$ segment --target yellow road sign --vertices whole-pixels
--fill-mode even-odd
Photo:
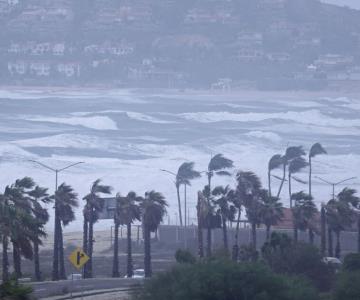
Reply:
[[[80,248],[77,248],[76,250],[71,253],[68,259],[77,269],[79,269],[86,264],[89,259],[89,258],[85,252]]]

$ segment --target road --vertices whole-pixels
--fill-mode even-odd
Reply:
[[[91,279],[85,279],[70,281],[72,280],[65,280],[53,282],[53,281],[34,283],[28,283],[33,289],[33,295],[37,298],[41,299],[42,298],[58,295],[67,294],[71,292],[75,293],[84,292],[88,292],[94,290],[116,289],[121,288],[125,289],[138,284],[142,284],[142,279],[136,279],[114,278],[95,278]]]

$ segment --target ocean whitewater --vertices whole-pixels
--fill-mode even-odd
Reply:
[[[170,205],[168,211],[170,221],[174,224],[177,207],[175,188],[171,176],[159,169],[165,169],[175,172],[183,161],[194,161],[199,172],[205,170],[211,155],[222,153],[235,161],[234,175],[239,169],[255,171],[267,187],[267,163],[272,154],[283,153],[287,145],[303,145],[307,151],[314,142],[321,142],[330,154],[317,157],[314,163],[314,175],[332,181],[360,175],[360,97],[325,97],[317,94],[236,92],[230,93],[156,91],[53,89],[24,90],[16,89],[1,89],[0,96],[0,189],[22,176],[31,176],[41,185],[54,190],[54,174],[28,161],[35,160],[59,168],[73,162],[82,161],[86,163],[60,173],[59,181],[71,184],[78,192],[80,201],[88,191],[92,182],[98,178],[114,187],[114,194],[134,190],[140,194],[152,189],[163,192]],[[200,178],[187,190],[191,222],[195,220],[196,213],[195,208],[197,191],[206,184],[206,178]],[[314,197],[318,205],[330,199],[331,188],[314,178]],[[68,227],[68,231],[81,230],[81,205],[77,211],[77,220]],[[218,178],[214,178],[214,185],[225,184],[235,185],[234,178]],[[360,178],[348,182],[349,186],[360,189]],[[293,191],[306,190],[307,186],[295,182]],[[285,205],[289,203],[286,185],[281,196]],[[111,221],[101,221],[97,228],[109,228]],[[297,176],[307,181],[307,171]],[[275,189],[279,182],[274,178],[273,183]]]

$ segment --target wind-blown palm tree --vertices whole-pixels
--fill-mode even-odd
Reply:
[[[309,173],[309,195],[312,196],[312,159],[317,156],[323,154],[327,154],[326,150],[323,147],[320,143],[315,143],[311,148],[308,155]]]
[[[233,168],[233,161],[227,158],[222,154],[218,154],[213,156],[210,161],[207,168],[206,175],[207,173],[208,185],[204,188],[205,193],[204,194],[207,199],[209,209],[213,206],[211,202],[212,189],[211,188],[212,179],[215,175],[224,176],[231,176],[231,173],[228,172],[227,169]],[[212,225],[212,221],[214,221],[213,214],[209,214],[207,224],[208,222],[207,231],[207,256],[211,256],[211,247],[212,249],[211,240],[211,235]]]
[[[24,194],[25,189],[31,186],[33,182],[30,178],[26,177],[16,181],[15,184],[6,187],[4,194],[0,195],[0,234],[2,239],[3,249],[3,257],[2,261],[3,267],[3,281],[7,281],[9,278],[9,268],[8,249],[9,241],[13,242],[14,267],[16,278],[21,277],[21,254],[28,259],[33,259],[33,254],[32,243],[39,240],[44,234],[39,225],[38,220],[34,218],[30,211],[30,205],[27,198]]]
[[[270,173],[274,170],[280,168],[283,162],[282,157],[280,154],[275,154],[277,155],[272,156],[268,164],[268,185],[269,195],[272,196],[271,179],[272,174]]]
[[[289,163],[294,159],[302,156],[305,155],[305,151],[303,150],[302,146],[292,146],[287,148],[285,154],[282,158],[283,177],[282,177],[279,189],[276,197],[279,198],[285,181],[286,181],[286,170]]]
[[[32,212],[34,217],[38,220],[41,231],[44,231],[44,227],[46,223],[47,223],[49,219],[49,215],[47,209],[43,205],[51,202],[49,195],[46,188],[43,188],[37,185],[34,189],[29,192],[30,200],[32,204]],[[41,281],[42,277],[41,276],[40,266],[39,253],[39,245],[42,245],[36,239],[33,243],[34,259],[34,272],[36,281]]]
[[[11,241],[13,245],[13,257],[14,267],[16,278],[22,278],[21,263],[21,255],[28,259],[33,259],[33,250],[31,245],[32,241],[36,236],[36,227],[34,222],[34,228],[28,228],[29,230],[27,234],[24,234],[23,228],[20,219],[19,221],[17,230],[14,230],[11,237]],[[12,202],[12,204],[23,212],[23,216],[27,214],[30,216],[31,214],[31,203],[27,194],[27,193],[35,184],[33,180],[29,177],[24,177],[24,178],[16,180],[14,184],[13,184],[7,189],[8,193],[8,201]],[[31,219],[29,216],[29,220]]]
[[[84,199],[86,203],[84,210],[84,239],[83,242],[86,247],[84,250],[87,254],[89,256],[89,260],[84,269],[84,278],[92,278],[92,266],[93,242],[93,229],[94,225],[98,220],[99,213],[103,210],[104,203],[104,199],[101,198],[101,194],[110,194],[112,189],[110,186],[102,185],[100,179],[98,179],[91,185],[90,193],[85,196]],[[85,231],[88,229],[88,232]],[[86,222],[89,224],[85,224]]]
[[[164,197],[161,193],[155,191],[145,192],[145,197],[140,204],[140,208],[142,213],[142,219],[144,231],[144,257],[145,277],[151,277],[152,273],[151,262],[151,232],[155,232],[160,224],[163,220],[164,215],[166,214],[166,210],[167,204]]]
[[[180,189],[181,185],[187,186],[191,186],[191,181],[201,176],[200,172],[194,170],[194,162],[185,162],[180,166],[176,175],[175,185],[177,190],[178,206],[179,214],[180,226],[183,226],[182,212],[181,208],[181,204]],[[186,206],[185,208],[185,217],[186,215]],[[186,199],[186,194],[185,197]],[[185,222],[186,224],[186,219]]]
[[[251,230],[252,240],[251,245],[254,251],[256,251],[257,244],[256,227],[260,224],[262,219],[261,214],[263,210],[262,195],[263,192],[262,187],[260,180],[258,176],[252,172],[244,172],[240,171],[237,175],[237,191],[240,195],[243,200],[243,204],[245,208],[247,218],[251,225]]]
[[[341,252],[340,236],[342,231],[350,228],[356,218],[356,214],[354,210],[360,203],[360,198],[356,196],[356,189],[344,188],[336,197],[336,198],[329,201],[327,205],[327,217],[329,229],[335,233],[336,237],[335,257],[340,258]]]
[[[198,191],[198,197],[196,209],[197,209],[198,231],[197,229],[198,243],[198,254],[200,258],[204,258],[204,253],[203,234],[203,230],[206,226],[205,221],[208,214],[208,208],[207,201],[205,197],[201,191]]]
[[[224,186],[218,186],[211,192],[215,198],[214,202],[217,207],[217,212],[221,217],[223,236],[224,249],[228,252],[229,250],[228,242],[227,225],[227,221],[234,221],[236,210],[235,206],[231,204],[235,196],[235,191],[230,188],[230,186],[222,187]]]
[[[211,159],[208,165],[207,172],[208,182],[208,186],[211,193],[211,184],[212,178],[214,175],[227,176],[231,176],[231,173],[228,172],[227,169],[233,168],[233,161],[223,156],[223,154],[218,154],[211,158]]]
[[[266,227],[266,238],[268,242],[270,238],[270,232],[271,226],[277,225],[283,218],[284,216],[284,208],[279,198],[274,197],[267,195],[263,195],[262,199],[263,203],[262,220]]]
[[[290,205],[290,209],[292,206],[292,180],[293,176],[292,175],[299,172],[307,166],[307,163],[304,158],[300,156],[295,158],[289,162],[288,171],[288,181],[289,193]],[[294,178],[295,180],[300,182],[303,183],[300,179]]]
[[[57,227],[56,238],[58,241],[58,253],[53,255],[57,255],[59,260],[59,275],[60,279],[66,279],[65,263],[64,258],[63,233],[62,226],[66,226],[75,220],[74,208],[78,207],[78,195],[74,192],[73,188],[69,185],[62,183],[58,188],[55,194],[55,198],[57,203],[58,221],[59,223]]]
[[[116,208],[114,216],[115,227],[114,250],[113,275],[113,277],[119,277],[118,260],[118,229],[120,225],[127,225],[127,277],[130,278],[133,276],[132,249],[131,229],[131,225],[135,220],[141,221],[141,215],[140,208],[138,204],[142,202],[144,198],[137,196],[135,192],[129,192],[126,197],[122,197],[118,194],[116,197]]]
[[[302,191],[297,193],[292,194],[292,199],[295,203],[292,208],[294,227],[294,241],[298,243],[298,230],[304,231],[311,228],[311,223],[318,210],[311,196]]]

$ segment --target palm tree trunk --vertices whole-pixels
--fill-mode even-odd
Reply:
[[[52,276],[52,280],[55,281],[59,280],[59,236],[58,232],[59,218],[56,201],[55,199],[55,212],[54,231],[54,238],[53,253],[53,257]]]
[[[294,240],[296,244],[298,241],[298,229],[296,225],[294,225]]]
[[[203,258],[204,256],[203,234],[203,225],[201,208],[202,204],[200,199],[198,195],[198,202],[196,207],[197,211],[197,218],[198,224],[197,228],[198,244],[198,254],[200,258]]]
[[[310,154],[309,157],[309,195],[312,196],[312,160]]]
[[[119,225],[117,222],[114,227],[114,247],[113,252],[114,250],[113,257],[113,264],[112,277],[116,278],[120,276],[119,271],[119,262],[118,253],[119,235]]]
[[[88,253],[88,221],[84,215],[83,232],[83,251],[86,253]],[[83,277],[86,278],[87,278],[87,264],[85,264],[83,268]]]
[[[13,257],[14,271],[16,279],[18,279],[22,277],[21,266],[21,256],[19,246],[17,242],[13,242]]]
[[[239,251],[238,239],[239,235],[240,224],[241,216],[241,211],[239,207],[239,209],[237,221],[235,235],[235,241],[233,246],[232,257],[233,261],[237,262],[238,261]]]
[[[329,257],[333,257],[334,256],[333,249],[333,238],[332,231],[329,227],[328,230],[328,253]]]
[[[65,264],[64,257],[64,253],[63,238],[63,234],[61,222],[60,223],[58,228],[59,232],[59,278],[63,280],[67,279],[66,278]]]
[[[252,246],[254,251],[258,250],[257,249],[257,239],[256,224],[254,223],[251,224],[252,238]]]
[[[183,226],[182,213],[181,204],[180,193],[180,189],[179,185],[176,185],[177,193],[178,204],[179,218],[181,228]]]
[[[325,256],[326,250],[326,212],[324,206],[322,206],[321,211],[321,252],[322,256]]]
[[[226,219],[223,215],[222,220],[223,238],[224,248],[228,254],[229,249],[228,245],[228,241],[227,228]]]
[[[277,194],[277,198],[279,198],[284,184],[286,176],[286,165],[284,162],[283,167],[283,176],[279,189]]]
[[[289,190],[289,195],[290,207],[291,209],[293,205],[292,204],[292,193],[291,178],[291,174],[289,171],[288,178],[288,182],[289,180],[288,184]]]
[[[131,223],[128,223],[127,226],[127,274],[128,278],[132,277],[133,275],[133,270],[132,251],[132,234]]]
[[[358,230],[357,235],[358,235],[357,239],[358,249],[358,253],[360,253],[360,216],[358,216],[357,227],[358,227],[357,232]]]
[[[204,257],[204,253],[203,236],[203,229],[200,223],[198,223],[198,253],[199,257],[202,258]]]
[[[313,230],[309,228],[308,233],[309,231],[309,243],[312,245],[314,245],[314,231]]]
[[[271,171],[272,170],[268,169],[268,189],[270,198],[272,196],[271,185]]]
[[[93,226],[94,226],[93,222],[94,218],[93,207],[91,207],[90,217],[89,224],[89,231],[88,248],[88,252],[89,260],[87,264],[87,278],[92,278],[93,274],[92,273],[92,267],[93,249]]]
[[[207,232],[207,254],[206,252],[207,257],[211,257],[212,253],[212,233],[210,221],[208,221]]]
[[[340,259],[341,253],[340,235],[340,231],[337,231],[336,234],[336,244],[335,253],[335,257]]]
[[[270,233],[271,225],[266,225],[266,241],[268,242],[270,239]]]
[[[152,273],[151,264],[151,234],[149,229],[145,225],[144,236],[144,260],[145,276],[146,278],[151,277]]]
[[[40,269],[39,254],[39,245],[37,241],[36,240],[33,244],[34,252],[34,269],[35,277],[36,281],[41,281],[41,273]]]
[[[3,282],[5,282],[9,280],[9,269],[8,250],[8,237],[5,235],[3,235],[2,240],[2,276]]]

